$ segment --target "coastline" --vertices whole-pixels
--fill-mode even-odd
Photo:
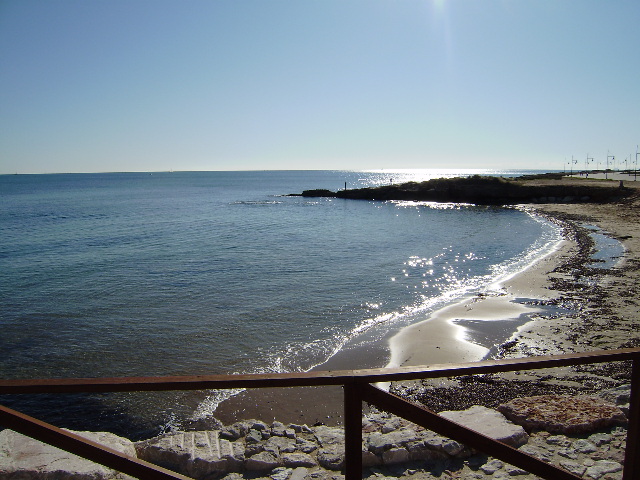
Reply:
[[[511,297],[524,296],[531,307],[550,307],[550,311],[535,312],[504,342],[497,347],[491,358],[516,358],[577,352],[636,347],[640,346],[640,323],[639,312],[640,278],[638,271],[640,264],[640,182],[627,182],[627,186],[636,190],[628,200],[599,204],[540,204],[531,208],[561,224],[565,240],[558,250],[503,284]],[[628,383],[631,377],[630,366],[620,362],[606,364],[505,373],[487,376],[416,382],[400,382],[390,387],[394,393],[421,403],[435,411],[463,409],[475,404],[492,407],[519,396],[549,394],[589,395]],[[592,259],[594,244],[589,234],[592,226],[623,243],[624,253],[615,265],[609,268],[600,268]]]
[[[544,304],[549,302],[560,293],[552,289],[549,272],[561,265],[564,259],[573,255],[578,248],[575,241],[564,238],[547,253],[513,275],[494,284],[492,293],[467,296],[455,304],[447,306],[435,312],[427,319],[405,327],[390,339],[391,358],[386,368],[406,366],[479,361],[493,355],[497,346],[505,342],[520,328],[545,312]],[[430,349],[423,348],[427,344],[432,344]]]
[[[547,267],[571,247],[571,243],[563,239],[553,250],[515,274],[494,285],[495,294],[469,295],[455,303],[441,308],[422,321],[404,327],[387,338],[379,339],[377,344],[347,348],[340,351],[323,363],[313,368],[312,371],[327,371],[374,368],[391,368],[401,366],[470,362],[483,359],[493,351],[494,346],[505,341],[534,314],[543,311],[540,307],[523,304],[520,299],[547,299],[551,296],[545,289]],[[311,387],[303,388],[246,390],[221,402],[213,413],[215,419],[229,425],[239,419],[258,418],[264,421],[296,422],[310,424],[341,425],[343,416],[343,395],[341,387]],[[428,350],[422,348],[423,343],[434,347]],[[535,282],[530,281],[535,274]]]
[[[559,223],[564,230],[563,239],[553,251],[499,284],[499,292],[494,295],[475,295],[437,311],[428,319],[403,328],[390,339],[391,357],[384,363],[384,352],[345,351],[314,370],[337,370],[347,368],[371,368],[476,361],[485,358],[511,358],[633,346],[640,346],[640,332],[636,333],[638,322],[635,317],[638,303],[635,299],[640,286],[635,270],[640,263],[640,229],[635,209],[640,202],[634,194],[630,199],[605,204],[538,204],[532,207],[537,213]],[[213,416],[225,423],[244,418],[338,425],[342,422],[342,391],[338,388],[317,388],[245,392],[219,405]],[[625,248],[624,259],[611,269],[599,269],[590,265],[593,245],[583,224],[596,226],[622,242]],[[403,394],[436,386],[458,387],[456,381],[440,380],[436,382],[405,382],[390,387],[396,392]],[[551,374],[556,380],[544,380],[548,384],[574,385],[576,373],[573,369],[558,369]],[[506,380],[526,380],[537,382],[550,376],[548,370],[530,373],[505,374],[499,376]],[[627,182],[638,192],[640,182]],[[437,348],[425,349],[424,344],[435,344]]]

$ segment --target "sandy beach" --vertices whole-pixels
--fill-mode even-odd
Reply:
[[[564,230],[564,238],[557,250],[503,284],[500,296],[470,298],[459,304],[441,310],[431,319],[409,327],[392,338],[392,364],[409,365],[444,363],[451,361],[474,361],[483,358],[513,358],[640,346],[640,334],[638,310],[640,251],[640,226],[638,208],[640,204],[640,181],[634,181],[625,176],[612,181],[624,180],[625,187],[637,190],[632,196],[623,201],[603,204],[543,204],[532,207],[540,214],[560,223]],[[392,387],[395,392],[426,404],[436,410],[466,408],[474,403],[492,406],[518,395],[550,393],[585,394],[629,382],[631,368],[621,363],[502,374],[488,379],[471,378],[397,384]],[[592,260],[594,245],[589,232],[595,226],[624,245],[624,254],[612,268],[600,268]],[[486,343],[484,352],[478,348],[478,338],[464,332],[459,325],[469,321],[482,326],[489,337],[502,322],[521,321],[509,338],[489,351]],[[424,348],[434,336],[452,335],[458,335],[450,348],[430,349]],[[583,177],[560,180],[567,183],[582,182],[611,183],[613,174],[608,174],[609,180]]]
[[[470,297],[436,312],[428,319],[405,328],[389,340],[390,360],[382,348],[377,352],[355,350],[343,352],[317,369],[373,368],[387,365],[391,367],[468,362],[489,358],[519,357],[627,347],[640,345],[637,310],[640,285],[636,270],[640,264],[640,226],[637,209],[640,205],[640,182],[624,176],[625,185],[639,192],[619,203],[595,204],[538,204],[530,208],[563,226],[564,238],[554,251],[498,286],[494,292]],[[214,415],[225,423],[243,418],[277,419],[284,422],[340,424],[342,420],[342,393],[338,387],[246,392],[220,405]],[[528,381],[559,387],[598,386],[593,382],[584,382],[584,377],[603,376],[595,365],[578,374],[572,369],[500,375],[506,381]],[[602,269],[591,263],[594,245],[587,229],[595,226],[622,242],[625,249],[624,257],[612,269]],[[459,388],[456,381],[439,380],[421,385],[406,383],[392,387],[396,392],[410,396],[421,396],[423,388]],[[587,182],[611,184],[613,175],[608,180],[593,178],[568,178],[561,180],[540,180],[535,182]],[[623,381],[612,379],[605,386]],[[442,408],[453,406],[444,401]]]

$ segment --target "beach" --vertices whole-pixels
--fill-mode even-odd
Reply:
[[[637,210],[639,202],[637,192],[625,201],[600,204],[587,203],[558,203],[538,204],[527,207],[563,226],[564,238],[552,252],[517,274],[492,287],[491,293],[471,296],[437,311],[426,320],[406,327],[389,339],[387,363],[383,350],[368,353],[357,349],[345,352],[315,369],[329,370],[474,362],[489,358],[512,358],[639,346],[640,342],[637,313],[640,282],[636,271],[640,263],[640,227]],[[225,423],[242,418],[277,419],[284,422],[340,424],[342,419],[342,393],[340,388],[295,389],[246,392],[220,405],[214,415]],[[579,369],[561,369],[501,374],[500,378],[515,397],[523,382],[538,384],[547,391],[586,393],[625,382],[619,367],[596,366]],[[623,243],[624,256],[611,268],[599,268],[592,260],[594,246],[588,230],[595,226]],[[390,386],[394,392],[416,399],[423,399],[425,389],[434,389],[447,397],[458,398],[451,392],[463,386],[454,379],[426,382],[404,382]],[[588,179],[578,178],[538,182],[605,183],[592,177]],[[624,177],[626,187],[640,191],[640,183]],[[449,400],[438,403],[441,409],[456,407]],[[496,403],[490,398],[477,398],[475,404]]]
[[[480,361],[483,350],[469,346],[480,337],[469,332],[462,338],[463,331],[458,325],[469,321],[481,326],[488,339],[505,320],[520,323],[508,339],[495,347],[487,358],[511,358],[636,347],[640,346],[640,333],[638,311],[640,248],[639,200],[640,182],[629,181],[627,176],[624,185],[637,191],[625,201],[600,204],[539,204],[531,208],[564,226],[564,239],[554,252],[502,284],[502,295],[470,298],[461,303],[437,312],[432,323],[427,321],[408,327],[392,339],[393,361],[395,365],[410,365],[444,363],[456,358],[456,347],[460,346],[464,358],[455,361]],[[500,403],[519,396],[539,394],[595,394],[604,389],[618,386],[630,382],[630,365],[621,362],[615,363],[498,374],[487,378],[468,377],[461,380],[449,379],[418,382],[404,382],[391,386],[395,393],[422,403],[435,410],[462,409],[474,404],[496,407]],[[594,226],[623,243],[625,253],[612,268],[600,268],[592,260],[594,245],[589,233]],[[457,334],[456,344],[441,355],[442,348],[435,350],[422,348],[430,337]],[[600,182],[604,179],[567,179],[562,182]],[[485,352],[489,353],[489,345],[485,343]]]

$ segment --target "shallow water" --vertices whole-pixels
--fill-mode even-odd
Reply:
[[[594,268],[608,269],[614,267],[624,255],[624,246],[620,241],[608,235],[602,230],[597,227],[589,225],[587,227],[590,236],[595,243],[595,252],[591,257],[592,261],[591,266]]]

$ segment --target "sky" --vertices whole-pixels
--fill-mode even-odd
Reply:
[[[603,168],[608,154],[615,155],[618,167],[631,166],[640,137],[640,3],[636,0],[143,0],[0,0],[0,173],[110,172],[114,171],[324,169],[489,168],[567,170],[573,157],[578,167]]]

